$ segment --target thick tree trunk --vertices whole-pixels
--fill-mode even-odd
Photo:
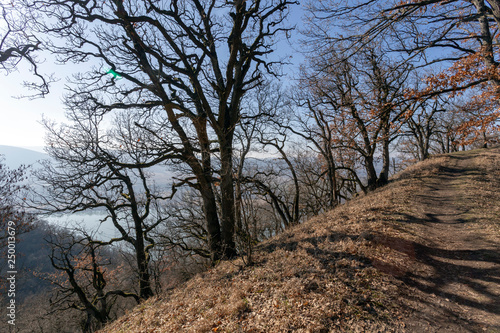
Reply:
[[[431,134],[430,131],[428,131],[425,136],[425,138],[422,143],[421,146],[421,159],[422,161],[427,159],[429,158],[430,138]]]
[[[390,168],[390,148],[389,150],[390,142],[390,119],[391,109],[385,109],[382,114],[381,122],[382,156],[382,168],[377,180],[377,187],[380,187],[388,183],[389,174]]]
[[[236,248],[234,240],[235,224],[235,204],[233,170],[233,164],[232,160],[233,156],[232,141],[232,134],[229,134],[227,139],[220,143],[221,153],[221,181],[220,185],[221,191],[221,225],[223,253],[223,257],[227,259],[234,257],[236,254]]]
[[[366,186],[369,191],[372,191],[376,189],[377,185],[377,176],[373,161],[373,156],[369,155],[371,156],[365,156],[365,169],[367,173],[367,186]]]
[[[487,66],[491,73],[496,73],[498,64],[495,60],[494,54],[493,43],[494,43],[493,38],[491,34],[491,28],[489,18],[489,13],[490,11],[484,0],[474,0],[470,2],[472,2],[475,7],[477,11],[477,18],[480,28],[481,34],[479,35],[483,42],[482,44],[483,50],[483,59],[486,66]],[[490,74],[488,78],[495,86],[498,92],[500,90],[500,81],[496,75],[492,75]],[[492,4],[498,9],[498,1],[491,1]],[[498,13],[497,11],[492,13]]]
[[[338,204],[337,188],[336,169],[335,162],[332,151],[330,145],[332,141],[327,141],[329,142],[324,142],[323,150],[326,156],[324,156],[326,160],[327,166],[327,177],[329,188],[329,208],[332,209]]]
[[[151,287],[149,268],[149,260],[148,255],[145,250],[144,237],[142,228],[141,221],[136,221],[135,225],[136,231],[136,238],[135,245],[137,265],[138,269],[139,281],[139,296],[142,300],[146,300],[154,295],[153,291]]]
[[[208,240],[210,251],[212,265],[221,259],[222,255],[221,228],[220,230],[219,218],[217,212],[217,206],[215,196],[212,188],[210,183],[206,181],[200,182],[201,191],[201,195],[203,203],[203,210],[205,215],[208,234]]]
[[[132,182],[127,176],[124,180],[127,186],[129,193],[131,205],[131,214],[134,222],[135,234],[135,240],[133,244],[136,256],[136,262],[138,271],[139,285],[139,296],[141,300],[145,300],[154,295],[153,291],[151,287],[149,269],[149,260],[148,255],[146,252],[145,238],[143,227],[143,221],[144,217],[141,217],[139,211],[137,204],[138,201],[135,194]]]
[[[384,185],[388,183],[388,180],[390,168],[390,157],[389,142],[388,138],[384,138],[382,145],[383,151],[382,155],[383,163],[382,168],[377,181],[377,187],[383,186]],[[387,135],[388,137],[388,132]]]
[[[428,152],[426,148],[427,147],[421,146],[420,147],[420,161],[426,160],[428,157]]]
[[[223,254],[222,248],[221,229],[220,222],[217,210],[217,204],[216,197],[213,186],[213,167],[211,161],[211,155],[210,142],[207,131],[207,122],[206,118],[201,118],[194,122],[200,142],[201,152],[201,169],[199,162],[193,154],[190,161],[190,165],[198,181],[199,189],[203,204],[203,210],[206,221],[206,226],[208,234],[208,241],[211,263],[213,266],[221,259]]]

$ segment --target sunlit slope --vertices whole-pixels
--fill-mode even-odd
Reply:
[[[500,150],[481,150],[436,157],[411,167],[401,173],[387,186],[369,195],[358,197],[345,205],[294,228],[258,246],[255,252],[254,265],[248,267],[242,259],[223,263],[207,272],[199,275],[169,293],[146,302],[107,327],[102,332],[367,332],[421,332],[458,332],[495,331],[498,327],[499,266],[500,186]],[[476,277],[458,279],[464,262],[484,271]],[[478,284],[477,294],[459,294]],[[470,239],[468,243],[451,238],[465,235]],[[455,226],[465,229],[455,233]],[[449,210],[439,212],[441,205]],[[454,276],[445,276],[448,269]],[[474,256],[476,249],[481,256]]]

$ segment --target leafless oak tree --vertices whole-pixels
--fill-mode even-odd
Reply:
[[[398,136],[398,130],[405,119],[407,112],[411,111],[410,106],[413,102],[406,99],[405,94],[412,69],[410,65],[389,59],[379,48],[367,47],[349,59],[335,52],[322,56],[311,56],[310,65],[303,73],[299,85],[307,88],[307,93],[303,95],[301,105],[307,108],[307,114],[314,120],[315,137],[321,138],[322,146],[318,146],[325,156],[331,156],[334,149],[355,152],[353,158],[360,161],[366,172],[367,181],[364,185],[360,180],[359,184],[362,190],[372,190],[388,181],[390,158],[390,144]],[[374,165],[378,154],[382,157],[382,167],[378,176]],[[326,164],[334,170],[334,160]]]
[[[202,197],[213,262],[223,257],[235,256],[234,231],[235,225],[234,206],[233,149],[234,131],[240,120],[240,103],[245,93],[261,83],[264,73],[275,73],[282,59],[270,57],[276,39],[290,29],[284,23],[288,10],[296,1],[279,0],[229,1],[185,1],[181,0],[163,1],[85,1],[67,0],[61,1],[25,0],[26,9],[49,18],[44,26],[38,25],[42,32],[60,37],[47,43],[47,48],[59,55],[59,61],[83,63],[90,59],[95,63],[76,78],[72,98],[77,108],[79,99],[91,100],[98,109],[107,113],[122,109],[161,110],[169,123],[168,137],[175,137],[164,150],[135,167],[150,166],[168,160],[178,160],[188,165],[194,178],[186,179],[186,183],[198,190]],[[220,180],[221,208],[219,217],[213,183]],[[145,132],[156,133],[159,142],[168,134],[143,126]],[[216,166],[213,160],[214,154],[220,158],[220,165]]]
[[[73,124],[60,126],[47,122],[47,151],[53,159],[43,162],[43,167],[34,173],[42,189],[37,191],[33,190],[28,203],[42,213],[71,213],[96,209],[100,209],[104,215],[102,222],[110,221],[119,236],[102,240],[98,243],[105,245],[124,242],[130,245],[134,252],[139,284],[139,298],[146,299],[153,295],[150,272],[150,252],[155,246],[155,239],[151,236],[156,230],[169,217],[163,206],[173,193],[166,188],[157,188],[147,169],[135,167],[150,157],[143,149],[153,154],[155,147],[147,144],[151,136],[144,135],[141,128],[134,125],[136,119],[141,117],[136,113],[132,113],[128,110],[117,116],[114,120],[115,125],[111,128],[103,129],[103,117],[93,109],[75,109],[67,114]],[[154,122],[154,118],[151,114],[146,123]]]

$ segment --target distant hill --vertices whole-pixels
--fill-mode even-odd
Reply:
[[[13,169],[18,167],[23,164],[26,165],[33,165],[35,169],[38,161],[51,158],[46,154],[35,150],[17,147],[10,146],[0,145],[0,154],[4,158],[4,162],[8,167]],[[154,176],[155,181],[159,184],[171,184],[171,179],[174,174],[168,167],[164,166],[155,166],[148,169]]]
[[[34,274],[34,272],[41,273],[51,273],[55,272],[50,262],[49,258],[50,250],[44,239],[50,236],[52,230],[46,222],[38,221],[35,226],[34,230],[21,234],[17,236],[16,255],[17,284],[16,299],[21,302],[34,295],[42,293],[51,289],[51,284],[47,281],[41,279]],[[6,275],[7,267],[5,258],[0,258],[0,271],[4,277]]]
[[[0,155],[3,155],[5,164],[10,168],[18,168],[21,164],[28,165],[35,165],[38,161],[49,158],[47,154],[32,150],[24,148],[10,146],[0,145]]]
[[[388,332],[500,332],[500,191],[500,149],[463,152],[435,157],[410,167],[394,177],[390,184],[370,194],[353,199],[344,205],[293,228],[257,246],[250,267],[243,258],[222,263],[163,295],[147,301],[100,332]]]

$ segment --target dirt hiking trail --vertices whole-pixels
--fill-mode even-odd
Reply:
[[[417,332],[500,332],[500,190],[500,150],[496,149],[453,154],[437,158],[446,160],[435,172],[422,178],[414,197],[413,207],[419,211],[419,217],[408,216],[408,221],[419,226],[413,229],[425,241],[414,244],[416,267],[404,277],[404,281],[410,288],[409,302],[415,314],[406,324],[406,330]]]

